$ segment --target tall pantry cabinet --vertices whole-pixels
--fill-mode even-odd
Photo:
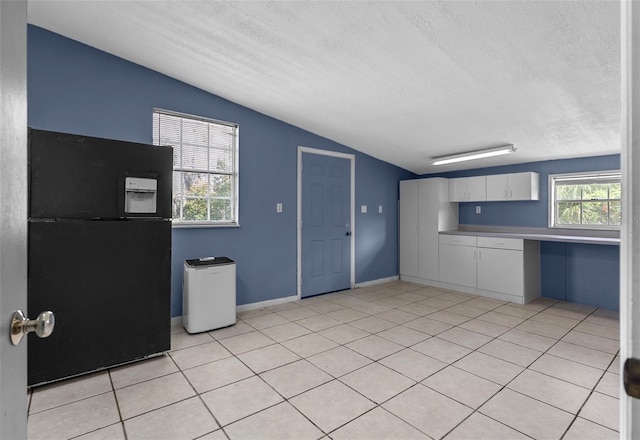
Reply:
[[[407,281],[425,284],[438,281],[439,263],[439,231],[456,230],[458,225],[458,204],[449,201],[449,184],[446,178],[428,178],[404,181],[400,181],[400,278]]]

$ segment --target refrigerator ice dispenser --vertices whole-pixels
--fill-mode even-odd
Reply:
[[[157,183],[156,179],[133,177],[125,177],[125,213],[156,213]]]

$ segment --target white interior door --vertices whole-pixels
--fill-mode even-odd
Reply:
[[[26,0],[0,1],[0,439],[23,439],[27,437],[27,351],[26,340],[17,346],[11,344],[9,335],[11,318],[14,310],[26,310],[27,274],[27,127],[26,56],[27,6]]]
[[[297,262],[298,294],[299,298],[329,291],[353,288],[355,283],[355,155],[298,146],[298,207]],[[309,258],[309,253],[303,244],[309,244],[313,247],[318,240],[314,240],[311,232],[303,234],[303,230],[309,231],[315,229],[313,210],[324,211],[327,203],[321,203],[313,206],[313,198],[308,195],[320,187],[325,187],[321,192],[329,191],[329,205],[341,199],[347,202],[341,209],[328,209],[333,213],[340,213],[339,216],[327,221],[320,214],[316,216],[319,222],[316,226],[322,229],[324,224],[335,225],[337,233],[336,240],[330,240],[329,253],[336,256],[339,250],[344,252],[340,258]],[[336,167],[329,167],[335,171],[335,177],[343,183],[337,185],[341,196],[337,197],[332,184],[327,188],[327,183],[306,181],[303,177],[303,170],[314,174],[314,168],[320,175],[324,166],[314,167],[314,165],[322,165],[323,158],[331,162],[337,160],[340,165]],[[315,158],[303,168],[303,156]],[[333,264],[340,260],[340,269]],[[310,281],[314,282],[319,279],[319,284],[311,285]],[[329,276],[323,276],[328,266]],[[342,244],[336,245],[338,236]],[[302,196],[306,187],[307,197]],[[342,219],[342,223],[338,224],[338,217]],[[303,288],[303,277],[307,282]],[[303,223],[305,212],[308,217]],[[315,260],[322,263],[315,266]],[[345,242],[349,244],[345,250]],[[318,250],[317,255],[323,253]],[[311,263],[311,268],[306,264]],[[331,249],[335,246],[336,250]]]
[[[350,269],[351,241],[352,233],[350,209],[350,160],[346,158],[316,154],[303,154],[302,185],[302,246],[302,280],[301,293],[302,297],[349,289],[351,277]]]
[[[621,243],[621,287],[620,291],[621,345],[621,366],[628,359],[640,359],[640,279],[638,275],[640,271],[640,3],[627,1],[621,3],[622,79],[622,165],[623,215]],[[629,396],[621,389],[620,410],[620,433],[622,439],[631,439],[640,438],[640,399]]]

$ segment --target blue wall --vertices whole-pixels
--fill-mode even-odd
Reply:
[[[345,146],[264,115],[143,67],[34,26],[28,26],[28,124],[34,128],[146,143],[152,143],[152,110],[158,108],[240,123],[239,184],[239,219],[241,226],[236,228],[173,228],[172,293],[172,316],[182,315],[182,272],[184,259],[215,255],[226,255],[237,262],[237,304],[247,304],[296,294],[296,226],[297,146],[303,146],[356,154],[356,207],[365,204],[370,207],[367,214],[356,213],[355,235],[356,247],[356,283],[398,275],[398,211],[398,181],[415,177],[412,173],[358,152]],[[276,213],[276,203],[283,203],[283,214]],[[378,214],[377,205],[383,205],[383,214]]]
[[[541,242],[541,296],[598,306],[617,311],[619,307],[619,246],[579,244],[551,242]],[[548,227],[548,178],[550,174],[620,169],[620,155],[608,155],[604,156],[526,163],[508,166],[492,167],[429,175],[428,177],[461,177],[531,171],[540,173],[540,199],[536,201],[490,202],[467,202],[459,204],[459,223],[467,225],[493,225],[497,226]],[[481,206],[481,214],[475,214],[475,206]]]

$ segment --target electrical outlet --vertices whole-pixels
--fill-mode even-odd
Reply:
[[[367,213],[367,205],[361,205],[361,213]]]
[[[277,203],[276,208],[277,213],[282,213],[283,209],[283,207],[282,203]]]
[[[382,213],[383,212],[383,208],[382,205],[379,205],[378,210],[379,213]]]
[[[479,205],[475,207],[475,210],[476,214],[480,214],[481,212],[481,205],[480,207]]]

